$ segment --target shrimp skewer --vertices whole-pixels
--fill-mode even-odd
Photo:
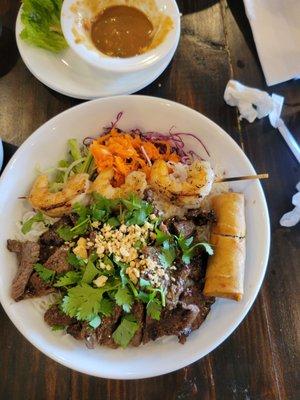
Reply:
[[[119,187],[114,187],[110,184],[114,176],[114,169],[110,168],[100,172],[98,176],[92,184],[89,192],[96,192],[109,199],[113,199],[125,197],[131,193],[136,193],[141,196],[142,196],[144,192],[147,187],[146,174],[140,171],[134,171],[128,174],[128,175],[125,179],[125,183]]]
[[[85,202],[88,200],[87,196],[87,192],[90,186],[89,175],[84,173],[76,174],[69,178],[62,189],[60,191],[53,193],[49,191],[49,181],[47,175],[40,175],[35,181],[29,195],[28,199],[34,209],[39,210],[45,214],[52,217],[61,217],[70,214],[72,210],[72,205],[77,202]]]
[[[210,193],[215,176],[208,162],[196,160],[191,165],[187,165],[180,163],[168,163],[162,160],[156,160],[151,169],[149,185],[154,189],[154,191],[177,206],[180,206],[190,208],[198,208],[203,198]]]

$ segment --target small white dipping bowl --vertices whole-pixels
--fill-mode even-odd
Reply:
[[[180,36],[180,15],[176,0],[149,0],[156,4],[158,11],[171,18],[173,22],[173,26],[164,39],[158,46],[140,55],[126,58],[114,57],[109,56],[99,51],[94,45],[90,36],[90,32],[86,29],[84,21],[93,19],[97,14],[93,14],[90,9],[86,6],[84,1],[74,0],[64,0],[61,15],[61,24],[64,36],[69,45],[79,57],[98,69],[120,74],[142,70],[145,70],[158,63],[176,50]],[[122,0],[111,0],[112,5],[129,5],[128,1]],[[135,0],[143,5],[143,1]]]

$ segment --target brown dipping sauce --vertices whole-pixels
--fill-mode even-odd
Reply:
[[[136,8],[127,6],[113,6],[106,9],[100,14],[96,18],[92,24],[91,31],[91,37],[94,44],[100,51],[109,56],[127,58],[143,53],[147,47],[151,44],[152,38],[153,26],[152,24],[144,13]]]

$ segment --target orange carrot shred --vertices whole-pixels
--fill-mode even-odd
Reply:
[[[160,140],[150,142],[149,140],[144,139],[138,134],[124,132],[119,133],[114,127],[110,132],[93,141],[90,146],[90,150],[97,166],[98,172],[108,168],[114,168],[113,186],[121,186],[130,172],[137,171],[143,171],[149,179],[151,168],[149,164],[149,159],[152,163],[160,158],[161,160],[179,162],[179,156],[172,148],[168,142]],[[161,153],[160,150],[163,146],[165,152]]]

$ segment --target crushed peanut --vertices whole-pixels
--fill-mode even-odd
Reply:
[[[154,240],[156,236],[154,230],[154,224],[147,222],[143,226],[133,225],[128,226],[123,224],[117,229],[113,228],[109,225],[105,224],[98,231],[95,237],[93,245],[100,259],[102,260],[105,255],[109,256],[113,255],[117,262],[122,262],[128,265],[125,272],[133,283],[137,284],[140,277],[148,279],[153,287],[166,286],[170,280],[168,273],[158,262],[147,256],[143,253],[143,249],[147,244],[148,239]],[[100,268],[110,270],[111,266],[100,260]],[[156,218],[155,214],[149,217],[152,221]],[[99,282],[101,277],[98,277],[94,283]],[[91,239],[89,239],[89,247],[90,245]]]
[[[99,288],[104,286],[108,278],[107,276],[102,275],[100,276],[92,282],[97,286],[98,288],[99,286]]]
[[[81,237],[82,238],[79,238],[77,242],[77,246],[73,249],[74,254],[77,256],[81,257],[82,259],[86,259],[88,258],[87,247],[87,241],[85,238]]]

